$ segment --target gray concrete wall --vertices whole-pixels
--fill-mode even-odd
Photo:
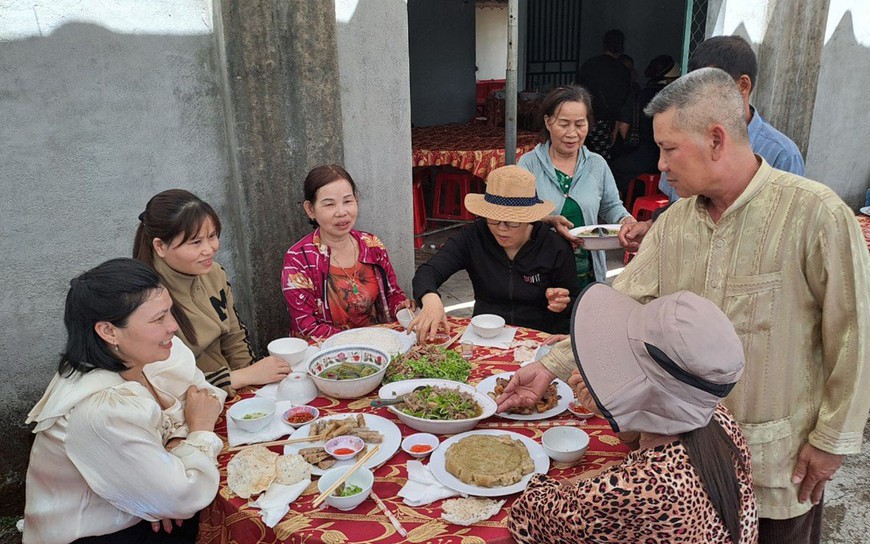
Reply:
[[[870,4],[853,2],[853,9],[835,9],[843,3],[832,2],[828,17],[825,41],[822,51],[815,104],[812,110],[812,125],[806,159],[808,177],[822,181],[831,187],[854,209],[864,205],[867,190],[870,185],[870,163],[867,152],[870,141],[870,126],[867,122],[870,109],[870,35]]]
[[[109,258],[130,255],[137,217],[153,194],[170,187],[186,187],[211,203],[222,217],[230,216],[227,193],[228,171],[209,0],[190,0],[180,5],[170,1],[128,2],[97,6],[72,1],[56,0],[50,3],[31,2],[0,6],[0,163],[0,233],[0,281],[5,285],[0,300],[0,399],[4,400],[0,426],[0,515],[20,514],[23,497],[23,469],[29,449],[29,434],[23,420],[53,375],[65,335],[62,324],[62,306],[71,277]],[[234,233],[224,231],[221,262],[233,273]]]
[[[465,123],[474,117],[476,105],[475,91],[475,3],[462,0],[408,0],[409,57],[410,63],[411,120],[415,126],[426,126],[450,123]]]
[[[591,57],[602,53],[601,43],[603,35],[608,29],[615,28],[622,30],[626,37],[625,52],[634,58],[636,68],[641,76],[639,82],[642,86],[646,82],[643,73],[649,61],[656,56],[662,54],[669,54],[678,62],[684,64],[681,58],[682,53],[685,12],[685,2],[678,0],[588,0],[583,3],[581,18],[581,37],[579,58],[581,63]]]
[[[356,227],[377,234],[385,244],[402,288],[409,294],[414,270],[410,132],[411,112],[409,80],[408,27],[408,8],[403,0],[336,0],[336,30],[340,79],[342,124],[344,147],[344,164],[358,185],[360,193],[360,212]],[[391,32],[382,32],[387,27]]]

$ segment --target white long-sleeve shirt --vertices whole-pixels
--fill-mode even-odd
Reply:
[[[208,384],[196,366],[192,352],[176,337],[168,360],[147,365],[143,371],[168,408],[164,410],[141,384],[124,380],[118,373],[98,370],[68,378],[55,376],[43,397],[29,414],[27,423],[37,422],[27,475],[24,543],[64,544],[82,537],[114,533],[144,520],[189,518],[212,501],[217,492],[219,475],[215,459],[223,443],[213,432],[189,432],[184,421],[185,392],[191,384],[209,389],[223,402],[227,394]],[[181,444],[169,452],[163,447],[170,438],[184,438]]]

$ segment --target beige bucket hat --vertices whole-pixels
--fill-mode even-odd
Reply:
[[[744,366],[743,347],[729,319],[711,301],[687,291],[682,291],[642,304],[604,284],[596,283],[586,288],[579,296],[573,310],[571,329],[571,342],[578,367],[599,410],[615,431],[634,431],[664,434],[678,434],[707,426],[717,405],[732,389],[742,374]]]
[[[551,213],[555,207],[554,203],[540,200],[537,196],[534,175],[526,169],[513,165],[496,168],[487,177],[485,194],[467,194],[465,198],[465,205],[467,210],[478,216],[494,220],[530,223],[537,221]]]

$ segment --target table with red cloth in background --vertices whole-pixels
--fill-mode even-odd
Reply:
[[[505,165],[505,132],[503,127],[491,126],[480,124],[451,124],[435,126],[412,128],[412,146],[413,166],[451,166],[468,171],[485,180],[490,171]],[[539,140],[536,133],[524,131],[517,131],[516,158],[533,149]]]
[[[857,220],[860,226],[869,250],[870,250],[870,216],[862,215],[857,216]]]
[[[409,533],[403,539],[370,497],[352,511],[342,512],[329,507],[312,510],[311,503],[318,494],[315,480],[296,502],[291,504],[289,513],[271,530],[262,523],[259,510],[247,508],[247,501],[231,494],[226,483],[226,466],[233,454],[223,453],[218,458],[221,479],[217,497],[201,514],[199,544],[235,543],[244,544],[286,542],[298,544],[314,544],[426,542],[473,544],[496,544],[513,542],[506,525],[508,510],[516,495],[506,497],[507,503],[495,517],[468,527],[449,524],[440,519],[440,501],[422,507],[410,508],[396,495],[406,482],[406,462],[412,459],[400,449],[392,459],[374,471],[375,481],[373,489]],[[587,474],[619,461],[626,456],[627,449],[615,436],[608,424],[601,418],[581,420],[566,412],[556,418],[542,421],[512,421],[494,416],[480,423],[475,429],[502,429],[523,434],[538,441],[545,430],[556,425],[576,425],[591,435],[589,449],[580,464],[570,465],[552,462],[549,475],[560,479]],[[372,394],[356,400],[340,400],[319,396],[311,404],[318,407],[324,415],[358,412],[371,413],[387,418],[396,423],[404,436],[417,432],[403,424],[385,408],[372,408],[369,402],[377,397],[377,389]],[[468,383],[474,384],[494,373],[516,370],[520,365],[513,360],[513,351],[475,347],[472,360],[475,364]],[[542,342],[549,334],[520,327],[514,339]],[[217,423],[216,432],[226,440],[225,411]],[[452,326],[465,327],[470,320],[463,318],[449,318]],[[249,391],[227,401],[229,405],[253,393]],[[273,451],[283,453],[283,448],[274,446]]]

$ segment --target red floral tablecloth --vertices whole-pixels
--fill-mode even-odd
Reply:
[[[870,217],[863,215],[858,215],[857,219],[860,226],[863,234],[868,246],[868,250],[870,250]]]
[[[406,462],[411,458],[400,449],[392,459],[375,471],[374,492],[382,499],[408,532],[408,537],[402,538],[372,500],[368,499],[352,511],[343,512],[327,507],[312,511],[311,504],[317,495],[316,480],[293,505],[287,515],[272,530],[263,524],[258,510],[247,508],[247,501],[232,495],[226,485],[226,465],[233,454],[223,454],[218,457],[221,479],[218,495],[213,503],[201,513],[199,544],[228,543],[249,544],[287,542],[297,544],[316,544],[426,542],[472,544],[513,543],[506,526],[507,510],[517,495],[507,497],[508,502],[499,514],[489,520],[467,527],[449,524],[440,519],[440,501],[424,507],[410,508],[396,495],[406,481]],[[549,475],[559,478],[566,478],[594,471],[623,458],[627,451],[603,419],[579,420],[567,412],[554,420],[523,422],[492,417],[478,425],[477,429],[503,429],[524,434],[538,441],[545,430],[555,425],[578,425],[590,435],[590,446],[581,464],[569,465],[552,462]],[[369,402],[376,397],[376,392],[366,397],[350,401],[319,397],[311,403],[327,415],[352,411],[378,414],[397,423],[404,436],[416,432],[402,424],[387,408],[372,409]],[[476,362],[469,381],[473,384],[494,373],[517,369],[518,365],[513,359],[513,350],[497,350],[477,347],[472,360],[492,357]],[[520,328],[515,339],[542,342],[548,334]],[[226,438],[226,422],[222,415],[216,432]],[[465,326],[469,320],[450,318],[454,324]],[[245,393],[231,400],[229,404],[252,394]],[[283,448],[272,448],[278,453]]]
[[[444,166],[448,165],[468,171],[484,179],[490,171],[505,165],[504,128],[479,124],[453,124],[427,127],[412,128],[412,153],[414,166]],[[537,133],[518,131],[516,154],[518,158],[523,154],[532,150],[538,142]]]

